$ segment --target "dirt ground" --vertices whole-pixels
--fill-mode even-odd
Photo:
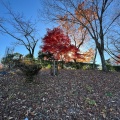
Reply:
[[[0,120],[24,120],[25,118],[29,120],[120,120],[120,72],[106,72],[90,70],[59,70],[59,76],[51,76],[49,70],[41,70],[37,76],[35,76],[33,83],[25,83],[25,77],[20,70],[13,70],[11,71],[7,71],[7,74],[0,74]]]

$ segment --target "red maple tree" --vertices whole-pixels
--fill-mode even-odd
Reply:
[[[80,59],[81,55],[77,52],[80,52],[78,48],[73,45],[72,46],[69,38],[67,34],[66,36],[63,31],[63,30],[58,27],[56,28],[55,28],[52,30],[49,29],[48,28],[47,33],[43,39],[42,38],[43,42],[43,46],[40,48],[42,48],[42,52],[48,52],[52,54],[53,54],[54,58],[58,60],[63,60],[68,62],[69,61],[77,59],[79,57]]]

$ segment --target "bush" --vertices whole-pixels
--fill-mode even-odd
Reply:
[[[65,63],[64,65],[66,68],[77,69],[84,69],[82,70],[92,69],[93,68],[93,64],[89,63],[85,63],[77,62],[67,62],[69,63]],[[98,65],[95,64],[95,68],[98,68]]]
[[[120,66],[113,66],[116,71],[120,72]]]
[[[106,65],[109,72],[110,71],[115,71],[114,67],[110,65]]]
[[[88,63],[74,62],[69,62],[65,63],[64,61],[58,61],[58,65],[60,68],[73,69],[81,69],[85,70],[89,69],[93,69],[93,64],[92,63]],[[52,61],[44,60],[42,61],[41,62],[42,68],[50,68],[52,64]],[[95,68],[97,69],[99,65],[95,64]]]
[[[49,64],[45,67],[48,69],[52,68],[51,67],[51,65]]]
[[[42,68],[49,68],[51,66],[52,62],[47,60],[42,60],[41,63]]]
[[[90,65],[83,65],[82,68],[83,70],[87,70],[91,68]]]
[[[23,61],[21,62],[20,62],[18,67],[19,67],[22,72],[23,72],[26,77],[26,81],[28,82],[32,82],[35,75],[38,74],[39,70],[42,68],[40,64],[37,64],[33,61]]]
[[[120,66],[117,66],[107,65],[107,69],[110,71],[118,71],[119,73],[120,69]]]

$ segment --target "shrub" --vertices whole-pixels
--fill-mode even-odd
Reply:
[[[87,70],[91,68],[90,67],[89,65],[83,65],[82,68],[83,70]]]
[[[115,68],[113,66],[109,65],[107,65],[107,69],[110,71],[115,71]]]
[[[48,69],[52,68],[51,67],[51,65],[49,64],[45,67]]]
[[[116,71],[120,72],[120,66],[113,66],[113,67]]]
[[[47,60],[42,60],[41,63],[42,68],[46,68],[51,67],[49,66],[53,63],[51,61]]]
[[[38,74],[39,70],[42,68],[40,64],[36,64],[34,61],[23,61],[19,63],[19,67],[26,77],[26,81],[28,82],[32,82],[35,75]]]
[[[110,71],[116,71],[120,72],[120,66],[117,66],[107,65],[107,69]]]
[[[67,62],[69,63],[64,63],[65,68],[77,69],[81,69],[85,70],[89,69],[93,69],[93,64],[92,63],[88,63],[74,62]],[[95,68],[97,69],[99,65],[95,64]]]

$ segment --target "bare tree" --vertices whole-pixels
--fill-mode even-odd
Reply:
[[[4,22],[4,20],[1,16],[0,18],[0,24],[1,26]],[[2,34],[3,31],[2,30],[0,26],[0,33]]]
[[[110,28],[118,17],[120,16],[120,13],[118,9],[115,15],[114,13],[115,9],[120,7],[116,7],[113,5],[120,5],[115,3],[120,1],[116,0],[73,0],[75,1],[71,0],[45,0],[43,3],[44,11],[41,12],[43,17],[53,21],[54,20],[58,21],[56,20],[68,21],[82,27],[86,29],[91,37],[94,41],[98,51],[100,55],[102,65],[102,69],[103,71],[107,71],[107,67],[106,66],[104,53],[105,41],[105,37]],[[110,9],[113,9],[111,12]]]
[[[108,35],[107,40],[106,49],[105,49],[108,54],[117,62],[120,62],[120,31],[119,33],[120,29],[120,23],[117,22],[117,26],[116,29],[115,29],[111,31],[109,37]]]
[[[37,38],[36,37],[37,31],[36,27],[36,23],[34,23],[30,20],[32,19],[26,20],[25,18],[22,14],[18,13],[14,13],[10,7],[11,6],[7,6],[5,3],[4,5],[5,7],[8,11],[9,19],[7,19],[4,21],[8,23],[7,24],[11,27],[8,28],[4,25],[0,23],[0,30],[4,33],[8,34],[9,35],[18,41],[15,42],[15,45],[21,45],[25,47],[28,51],[31,57],[32,58],[33,58],[36,45],[39,39]]]

